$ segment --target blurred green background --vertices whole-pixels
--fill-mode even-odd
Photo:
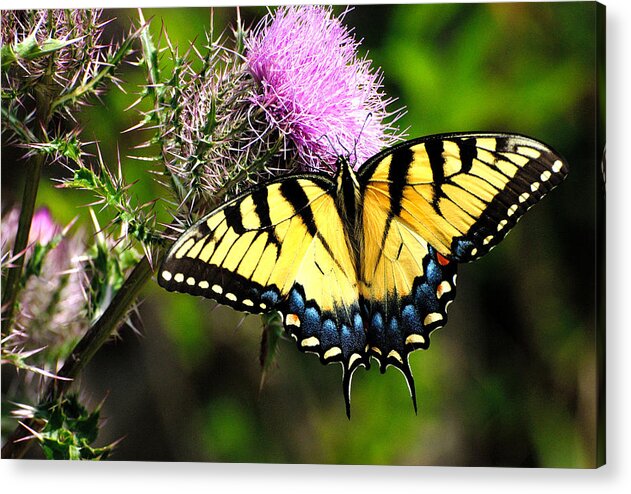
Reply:
[[[152,280],[143,292],[140,309],[142,337],[126,328],[99,352],[80,379],[83,398],[94,404],[105,399],[102,415],[106,420],[99,442],[106,443],[123,438],[112,459],[135,460],[493,466],[590,467],[596,465],[599,391],[596,329],[596,247],[597,151],[596,132],[598,104],[605,106],[596,78],[595,6],[592,2],[357,6],[344,17],[369,56],[384,72],[385,92],[408,110],[400,125],[412,137],[439,132],[493,130],[527,134],[555,147],[570,162],[570,178],[525,217],[501,245],[480,261],[460,267],[457,300],[450,308],[449,325],[433,334],[431,349],[410,355],[420,409],[415,415],[403,377],[392,368],[382,376],[376,366],[353,375],[352,421],[345,417],[339,366],[322,366],[316,357],[298,352],[293,341],[281,341],[278,359],[262,387],[258,359],[262,324],[257,316],[247,317],[206,300],[165,292]],[[154,184],[143,163],[128,157],[147,136],[137,132],[120,133],[137,122],[137,113],[123,111],[135,98],[132,88],[145,82],[143,72],[130,65],[122,75],[128,95],[114,89],[79,115],[85,140],[98,139],[106,162],[115,163],[119,149],[127,181],[139,180],[134,189],[142,202],[163,192]],[[162,26],[183,52],[192,40],[201,48],[210,22],[210,9],[144,9],[156,37]],[[86,205],[91,198],[81,192],[55,189],[50,181],[43,181],[37,203],[48,206],[58,222],[66,224],[77,214],[89,225]],[[9,150],[2,157],[2,204],[18,200],[23,169]],[[114,31],[128,30],[136,10],[115,10],[103,14],[117,19],[109,28]],[[235,23],[236,9],[215,8],[215,33]],[[266,13],[265,7],[240,9],[245,24],[254,23]],[[51,179],[68,172],[50,167],[46,172]]]

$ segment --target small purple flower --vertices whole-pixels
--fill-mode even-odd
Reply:
[[[55,223],[47,207],[40,208],[34,213],[29,234],[29,244],[37,242],[43,245],[49,243],[55,236],[61,232],[60,226]]]
[[[47,208],[40,208],[34,214],[29,235],[29,245],[25,252],[17,255],[24,255],[27,268],[31,273],[25,280],[17,298],[19,308],[11,334],[11,345],[3,348],[3,360],[5,355],[13,351],[18,353],[31,352],[46,347],[47,351],[33,355],[33,359],[51,358],[37,363],[54,372],[57,358],[63,358],[68,341],[74,341],[88,326],[86,293],[88,281],[82,257],[85,248],[81,233],[69,234],[56,224]],[[2,247],[2,271],[13,262],[10,254],[17,230],[19,214],[17,208],[3,212],[1,225]],[[37,245],[41,246],[40,257],[36,254]],[[37,266],[27,267],[36,262]]]
[[[357,56],[358,43],[330,8],[318,6],[281,7],[272,15],[268,15],[246,40],[246,59],[249,70],[259,85],[257,94],[252,97],[252,102],[264,110],[268,121],[294,144],[305,169],[321,169],[323,162],[333,166],[339,154],[349,153],[357,158],[357,165],[398,139],[392,133],[393,129],[385,120],[396,115],[385,109],[390,102],[381,91],[382,76],[379,72],[371,70],[371,60]]]
[[[48,208],[44,207],[38,209],[34,212],[28,239],[28,247],[25,253],[28,259],[35,243],[42,245],[48,244],[55,236],[61,232],[61,228],[53,220]],[[8,258],[11,253],[11,249],[14,242],[18,226],[19,216],[19,210],[14,208],[3,212],[1,233],[2,241],[2,256],[3,260]],[[15,255],[21,255],[19,252]]]

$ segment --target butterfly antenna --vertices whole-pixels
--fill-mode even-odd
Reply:
[[[369,112],[366,116],[363,123],[358,136],[354,143],[353,150],[354,163],[357,163],[358,158],[357,153],[357,147],[369,119],[372,118],[372,112]]]
[[[331,150],[333,150],[334,154],[337,156],[336,148],[328,135],[325,134],[318,139],[319,140],[325,138]],[[324,163],[324,164],[331,173],[335,173],[337,170],[335,166],[329,163],[325,160],[321,159],[322,163]],[[314,172],[318,170],[314,167]]]
[[[338,135],[337,139],[338,145],[345,153],[345,156],[350,156],[350,152],[349,151],[342,143]]]

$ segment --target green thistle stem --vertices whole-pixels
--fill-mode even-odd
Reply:
[[[68,380],[74,379],[119,326],[127,314],[130,307],[143,287],[150,278],[153,271],[147,258],[143,257],[117,292],[109,306],[78,343],[60,370],[57,374],[62,380],[52,380],[46,393],[45,402],[54,401],[63,395],[72,382]]]
[[[145,256],[135,267],[116,294],[110,304],[77,344],[54,379],[50,381],[41,401],[44,404],[59,401],[72,385],[74,380],[126,317],[130,307],[145,284],[151,278],[152,266]],[[127,53],[131,50],[133,41],[146,29],[145,24],[126,39],[118,50],[109,58],[107,66],[86,84],[80,86],[73,91],[61,96],[48,105],[40,101],[38,116],[43,135],[53,113],[94,91],[101,82],[111,75]],[[17,233],[13,253],[23,252],[27,245],[41,171],[45,158],[44,154],[36,154],[32,160],[27,173]],[[34,418],[23,421],[8,438],[2,449],[2,458],[21,458],[29,449],[36,435],[46,425],[40,420]],[[19,286],[24,263],[24,255],[15,261],[16,266],[9,271],[3,294],[2,306],[6,311],[3,322],[9,328],[13,319]],[[36,135],[33,142],[45,142],[44,136]],[[32,137],[22,131],[17,133],[22,137]],[[15,122],[9,122],[19,130],[23,129]],[[3,120],[9,114],[3,110]],[[38,100],[42,100],[41,95],[37,94]]]
[[[27,163],[27,167],[17,232],[12,252],[14,257],[23,253],[27,246],[42,169],[45,159],[45,155],[37,154]],[[7,278],[2,297],[2,304],[4,329],[8,332],[12,326],[18,293],[25,259],[25,255],[19,255],[15,261],[15,265],[8,270]],[[17,133],[22,137],[26,137],[30,139],[22,143],[47,142],[47,130],[52,114],[51,107],[45,94],[41,91],[36,91],[37,113],[37,121],[40,125],[32,132]],[[53,76],[49,71],[44,77],[44,82],[49,83]]]

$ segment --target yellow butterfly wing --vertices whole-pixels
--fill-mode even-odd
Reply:
[[[415,408],[416,403],[413,379],[408,362],[409,353],[416,349],[429,347],[429,333],[447,323],[447,306],[455,299],[457,263],[450,261],[437,252],[421,235],[398,217],[391,214],[391,196],[369,186],[365,189],[363,215],[364,247],[360,280],[360,293],[365,306],[368,345],[370,355],[377,359],[383,372],[388,365],[398,368],[406,378]]]
[[[391,197],[393,213],[409,226],[445,257],[460,262],[467,262],[481,257],[501,241],[524,213],[564,179],[568,172],[568,165],[559,154],[544,144],[528,137],[514,134],[472,133],[459,133],[431,136],[406,142],[374,157],[361,170],[363,184]]]
[[[335,184],[328,178],[304,175],[283,178],[258,187],[215,210],[187,230],[172,246],[158,274],[159,284],[168,290],[183,292],[210,298],[241,311],[260,313],[276,310],[281,312],[286,330],[294,337],[300,350],[317,353],[323,362],[341,362],[344,370],[345,390],[350,387],[350,377],[357,366],[369,363],[365,354],[366,339],[359,303],[354,260],[348,247],[343,224],[334,201]]]
[[[469,133],[431,136],[407,142],[389,149],[370,159],[358,172],[364,204],[361,217],[364,238],[359,282],[366,313],[367,337],[371,355],[380,362],[383,371],[387,365],[393,365],[405,374],[414,401],[414,385],[408,362],[409,353],[416,349],[429,347],[429,333],[447,323],[447,306],[455,299],[457,262],[466,262],[482,256],[501,241],[525,211],[567,176],[567,165],[559,155],[538,141],[519,135]]]

